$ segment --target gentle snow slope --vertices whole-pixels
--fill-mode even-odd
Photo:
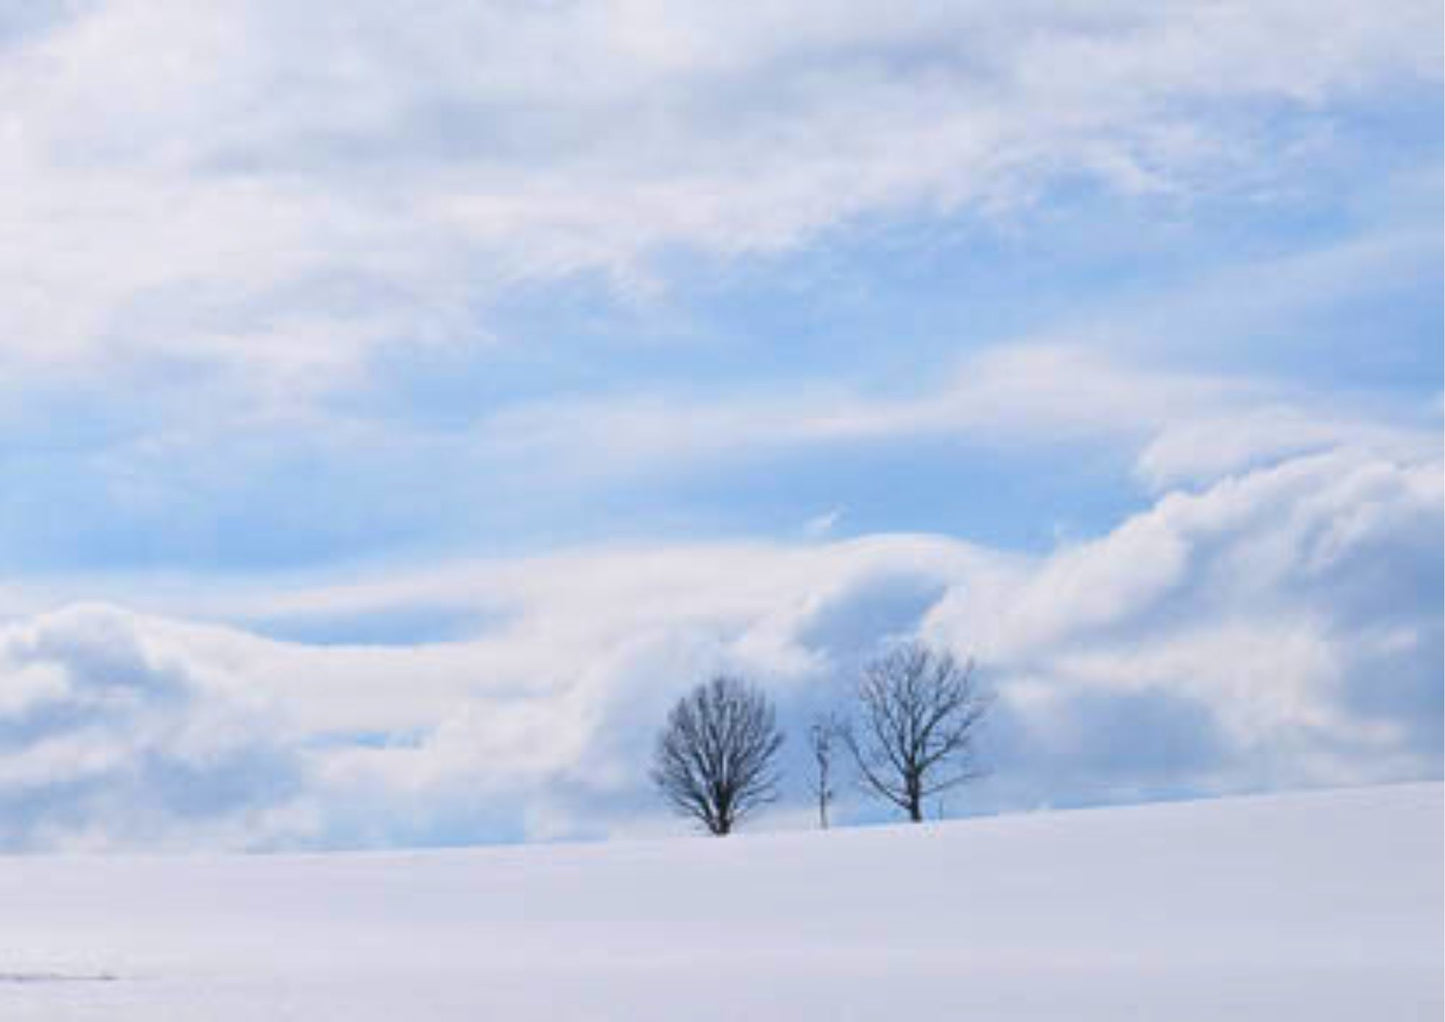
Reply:
[[[906,1019],[1229,1020],[1440,1019],[1442,1007],[1442,787],[1427,785],[1000,818],[927,826],[644,843],[421,853],[230,858],[0,858],[0,1019],[434,1020],[439,1019]]]

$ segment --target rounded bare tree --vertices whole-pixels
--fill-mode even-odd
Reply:
[[[762,691],[735,677],[719,676],[693,689],[675,704],[657,741],[651,777],[667,801],[680,814],[694,818],[715,836],[728,835],[742,818],[776,798],[778,778],[774,764],[783,740],[772,704]]]
[[[973,760],[973,739],[993,700],[976,685],[971,661],[962,662],[915,641],[897,648],[866,666],[858,691],[861,721],[844,735],[865,789],[903,809],[914,823],[923,820],[923,800],[981,775]]]

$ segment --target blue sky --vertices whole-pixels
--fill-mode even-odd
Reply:
[[[651,731],[670,698],[716,669],[743,671],[774,692],[792,723],[845,693],[860,658],[912,634],[977,657],[1001,697],[991,745],[995,774],[951,812],[1439,776],[1441,748],[1441,19],[1435,6],[1296,3],[929,5],[884,17],[867,5],[437,4],[405,15],[367,2],[327,11],[256,2],[0,5],[0,194],[7,224],[0,247],[0,843],[19,848],[346,845],[592,836],[667,828],[644,784]],[[779,807],[773,826],[801,820],[802,797]]]

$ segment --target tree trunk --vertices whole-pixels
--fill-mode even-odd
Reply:
[[[908,803],[907,808],[911,821],[917,823],[923,821],[923,816],[921,802],[921,794],[910,792],[908,796]]]

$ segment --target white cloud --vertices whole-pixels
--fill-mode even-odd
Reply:
[[[805,536],[812,538],[822,538],[832,533],[845,514],[843,508],[834,508],[811,517],[804,523],[803,532]]]
[[[1237,787],[1274,783],[1340,783],[1434,770],[1439,744],[1442,469],[1438,459],[1396,464],[1359,451],[1336,450],[1227,479],[1196,495],[1172,494],[1105,537],[1057,553],[1043,565],[996,586],[960,587],[934,610],[927,628],[956,642],[975,641],[985,661],[1015,665],[1027,681],[1027,713],[1041,713],[1050,702],[1066,705],[1082,691],[1144,692],[1186,699],[1209,710],[1211,728],[1231,744],[1234,755],[1211,765],[1215,784]],[[1362,710],[1375,699],[1391,712]],[[1394,641],[1409,652],[1400,658],[1389,652]]]
[[[1197,485],[1293,456],[1346,446],[1367,448],[1389,458],[1426,458],[1439,448],[1433,409],[1394,409],[1388,414],[1350,411],[1348,397],[1297,391],[1256,378],[1178,369],[1086,345],[1025,341],[989,348],[963,358],[941,383],[907,396],[883,396],[837,386],[779,393],[568,400],[519,405],[493,415],[467,436],[466,443],[520,475],[543,473],[576,482],[623,479],[694,463],[737,461],[779,450],[836,447],[872,440],[904,441],[926,436],[952,436],[979,448],[1065,449],[1102,444],[1137,451],[1136,478],[1155,494],[1180,485]]]
[[[330,12],[271,2],[154,3],[112,0],[19,32],[0,53],[0,195],[7,227],[0,239],[0,363],[10,371],[105,369],[137,360],[223,365],[255,385],[287,393],[344,380],[376,343],[475,340],[474,308],[511,279],[598,270],[629,286],[647,284],[650,253],[678,244],[721,253],[785,249],[857,216],[896,209],[1009,208],[1055,177],[1087,174],[1117,189],[1225,189],[1278,174],[1283,145],[1251,127],[1250,103],[1287,104],[1314,111],[1367,92],[1439,78],[1439,10],[1411,1],[1363,14],[1356,4],[1283,1],[1212,4],[1011,5],[927,4],[885,12],[869,4],[648,4],[625,0],[599,5],[434,4],[399,17],[392,7],[361,2]]]
[[[1001,698],[990,740],[996,775],[967,804],[1005,806],[1146,794],[1368,781],[1439,774],[1442,466],[1340,449],[1247,472],[1194,493],[1173,492],[1108,534],[1036,558],[992,552],[941,537],[871,537],[839,543],[731,544],[589,551],[455,566],[347,585],[229,594],[210,608],[240,621],[264,607],[273,615],[381,613],[422,605],[486,608],[480,632],[465,640],[410,647],[317,646],[271,641],[237,629],[102,608],[77,608],[15,621],[0,630],[0,785],[11,847],[376,843],[620,832],[656,820],[644,775],[654,727],[677,692],[717,669],[743,671],[772,688],[791,722],[844,691],[851,671],[883,639],[917,632],[976,654]],[[176,591],[177,612],[200,613],[204,605]]]
[[[159,847],[264,842],[304,780],[294,732],[287,732],[257,691],[187,649],[169,648],[149,635],[128,613],[101,607],[78,606],[0,629],[0,682],[6,695],[0,711],[0,843],[9,848],[100,848],[120,845]]]

